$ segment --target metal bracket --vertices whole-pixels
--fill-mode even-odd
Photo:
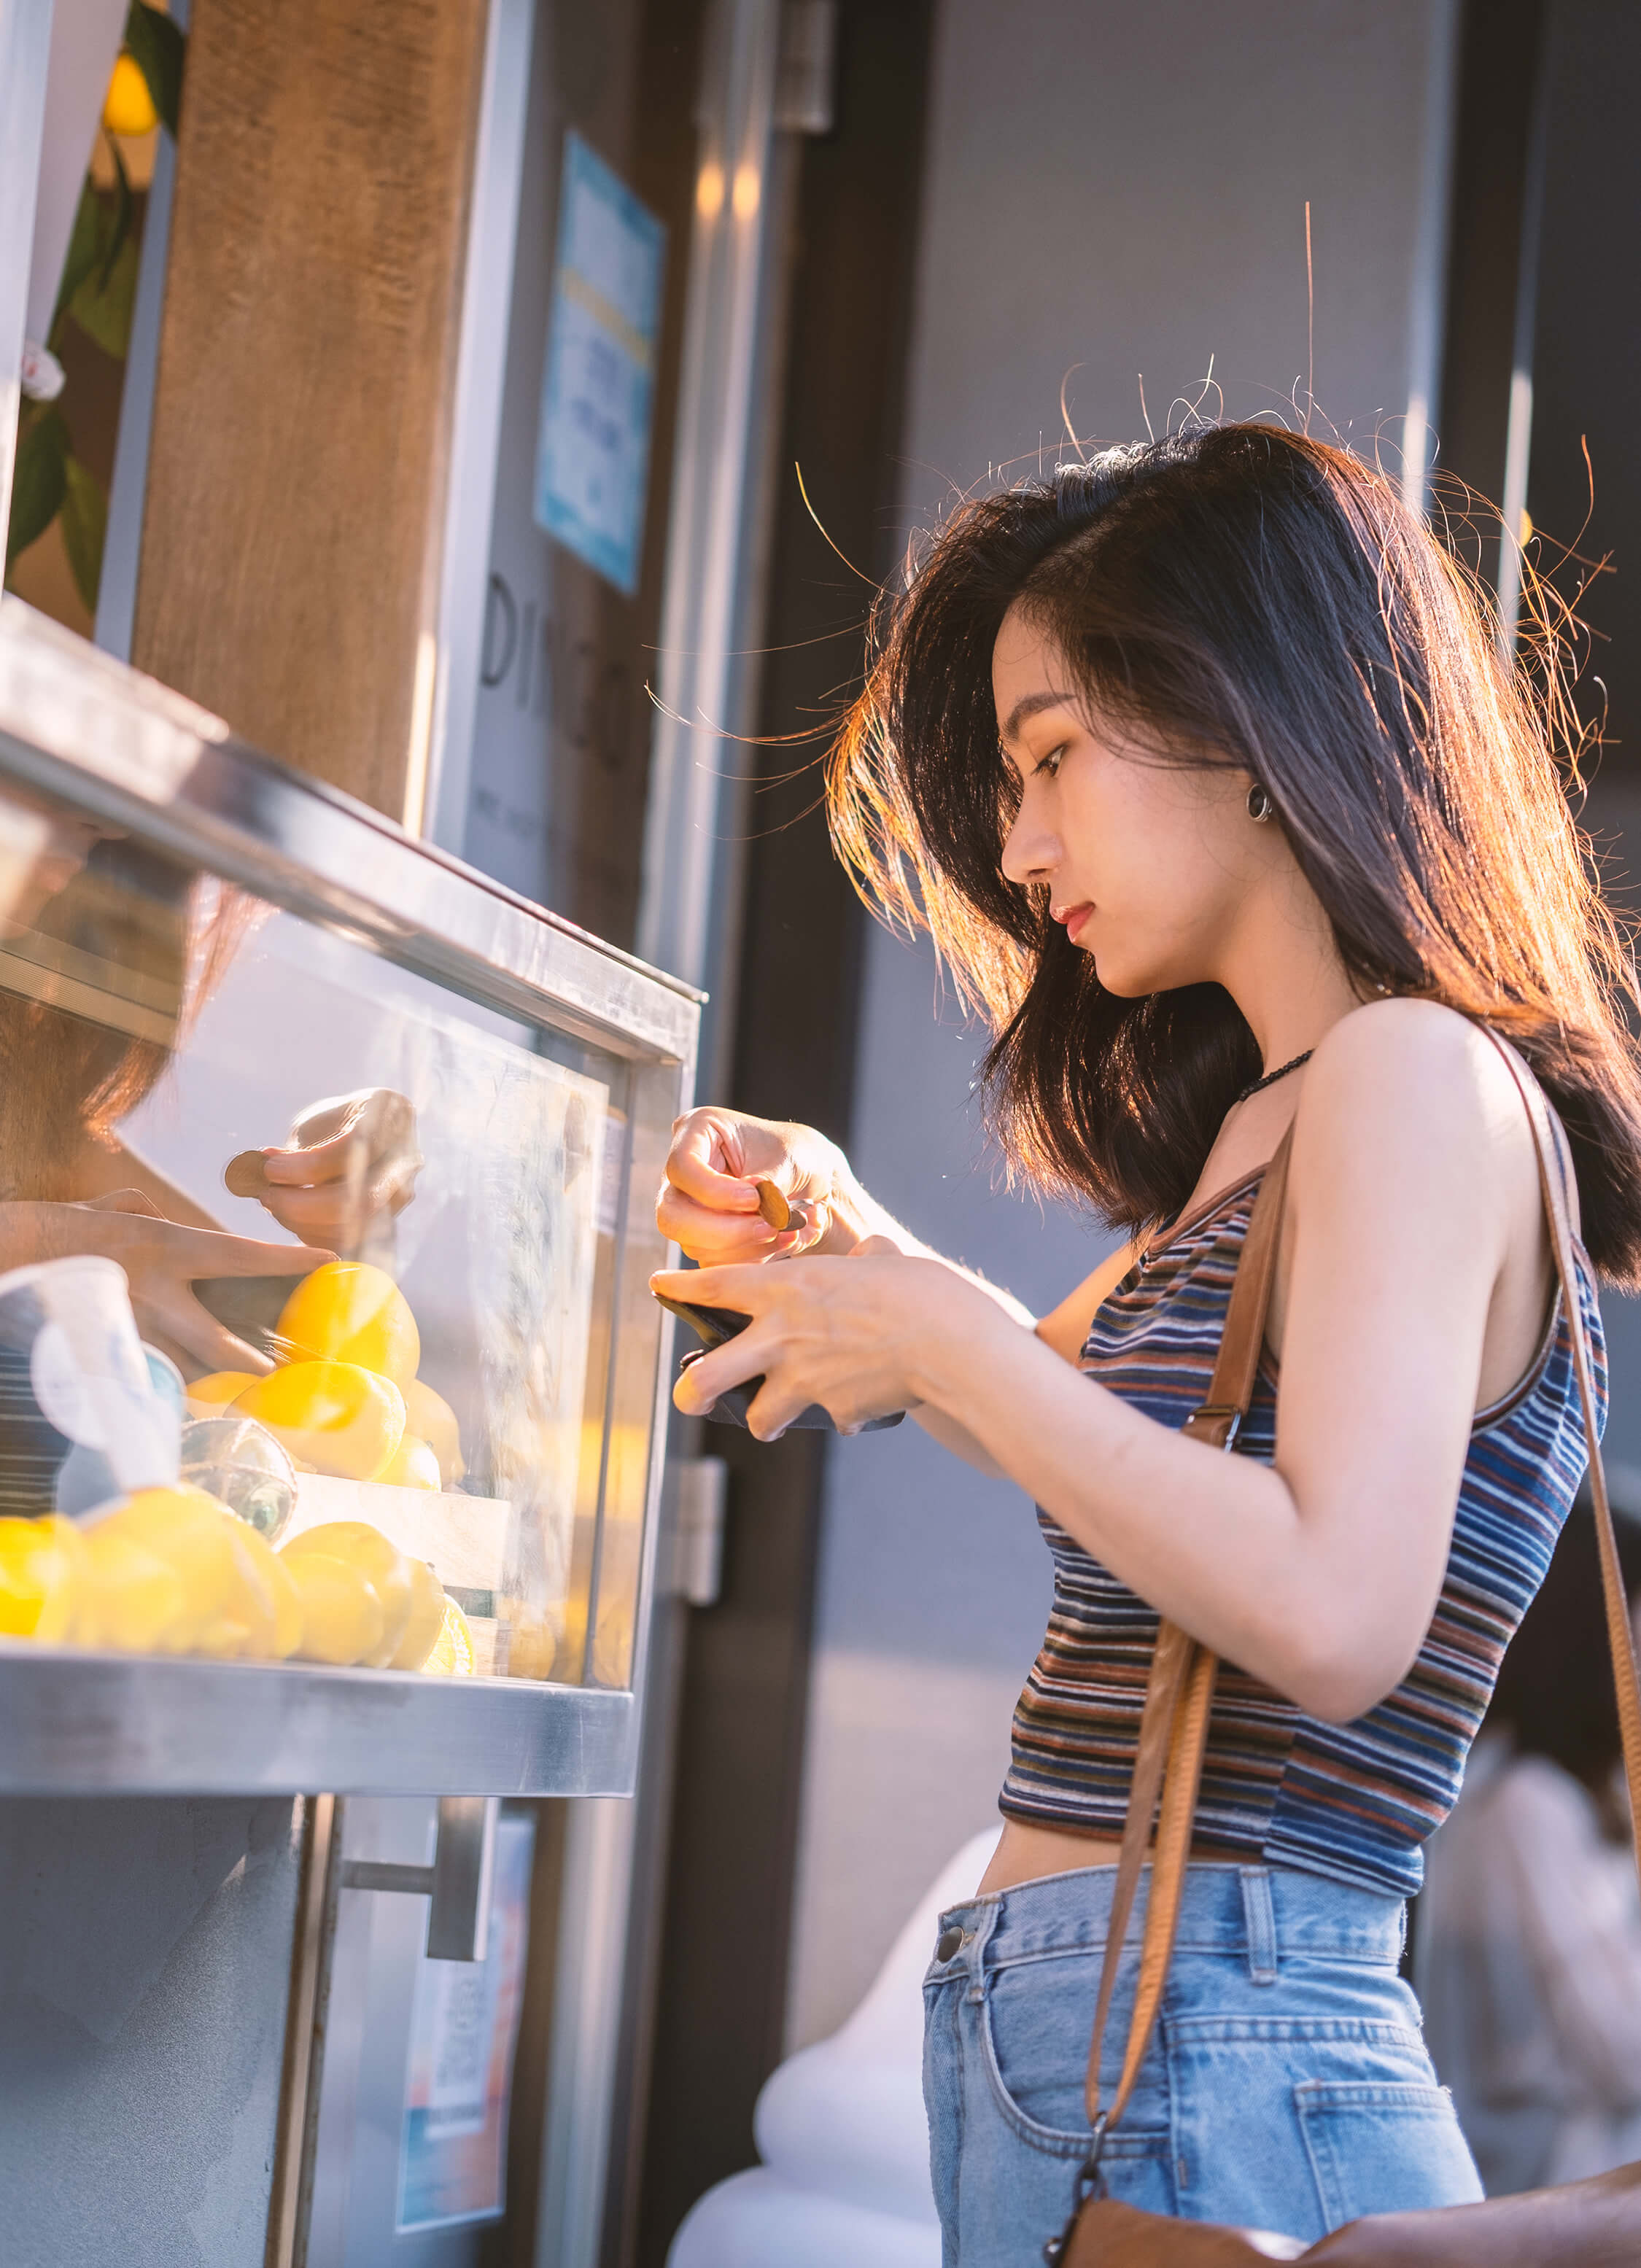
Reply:
[[[340,1874],[342,1889],[429,1896],[430,1901],[426,1952],[428,1958],[475,1962],[484,1961],[487,1951],[496,1825],[500,1799],[494,1797],[443,1797],[438,1800],[438,1822],[434,1859],[430,1866],[360,1859],[344,1859]]]
[[[786,0],[782,12],[781,38],[775,101],[775,123],[779,129],[816,136],[831,132],[835,122],[838,0]]]
[[[729,1474],[728,1463],[718,1456],[679,1459],[673,1469],[676,1484],[667,1587],[695,1607],[713,1606],[719,1598]]]

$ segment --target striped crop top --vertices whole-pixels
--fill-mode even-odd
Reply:
[[[1586,1462],[1570,1335],[1559,1299],[1534,1364],[1512,1395],[1476,1416],[1461,1482],[1450,1555],[1434,1620],[1407,1679],[1365,1716],[1340,1727],[1314,1719],[1255,1678],[1223,1662],[1216,1690],[1197,1814],[1196,1839],[1227,1857],[1291,1867],[1402,1896],[1416,1893],[1423,1879],[1423,1845],[1454,1804],[1468,1751],[1491,1694],[1505,1648],[1542,1579]],[[1056,1572],[1049,1631],[1016,1710],[1002,1811],[1019,1821],[1116,1837],[1122,1833],[1148,1669],[1159,1618],[1040,1510]],[[1084,1372],[1161,1423],[1178,1428],[1205,1398],[1262,1170],[1185,1219],[1100,1306],[1082,1352]],[[1276,1380],[1267,1354],[1235,1454],[1272,1458],[1275,1445]],[[1608,1405],[1605,1351],[1591,1264],[1576,1247],[1580,1293],[1589,1329],[1601,1423]]]

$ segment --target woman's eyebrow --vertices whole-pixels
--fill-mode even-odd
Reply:
[[[1025,696],[1015,704],[1002,729],[1001,738],[1005,742],[1014,740],[1025,721],[1044,710],[1057,706],[1075,707],[1077,696],[1071,693],[1043,689]]]

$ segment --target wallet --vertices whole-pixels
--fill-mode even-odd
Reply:
[[[680,1300],[658,1293],[653,1294],[666,1309],[691,1325],[703,1341],[703,1346],[684,1355],[680,1373],[747,1327],[752,1317],[736,1311]],[[725,1391],[705,1414],[710,1420],[747,1428],[748,1407],[765,1381],[761,1374]],[[788,1421],[788,1429],[836,1431],[833,1419],[820,1405],[811,1405]],[[860,1431],[883,1430],[901,1424],[906,1412],[897,1411],[866,1421]]]

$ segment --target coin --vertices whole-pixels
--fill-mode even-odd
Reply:
[[[267,1186],[263,1151],[254,1149],[241,1152],[230,1160],[224,1168],[223,1177],[224,1184],[232,1194],[243,1197],[260,1196]]]
[[[786,1230],[791,1219],[791,1209],[784,1195],[774,1182],[767,1179],[759,1179],[755,1184],[758,1195],[758,1210],[768,1225],[777,1232]]]

